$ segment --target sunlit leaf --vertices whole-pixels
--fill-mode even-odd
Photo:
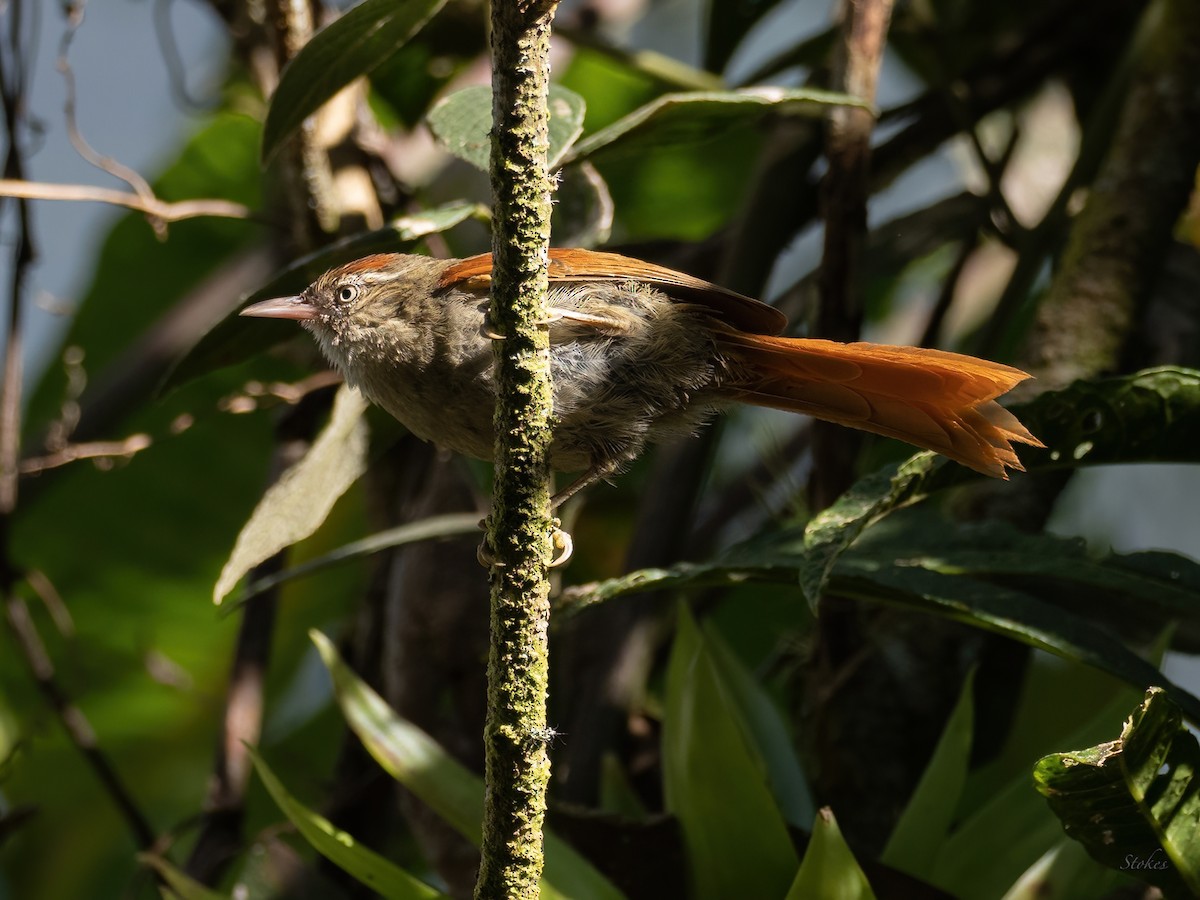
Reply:
[[[310,535],[322,524],[335,502],[366,469],[368,438],[364,417],[367,401],[358,392],[344,386],[339,389],[329,421],[303,458],[270,487],[243,528],[214,588],[213,599],[218,604],[249,570],[281,550]]]
[[[833,106],[867,106],[862,101],[844,94],[812,89],[795,89],[772,87],[757,87],[733,91],[701,91],[665,94],[610,125],[576,143],[563,162],[573,162],[605,156],[625,156],[658,152],[668,148],[700,145],[732,132],[752,128],[768,115],[789,115],[822,116]]]
[[[285,67],[271,101],[264,127],[261,157],[267,163],[306,118],[355,79],[370,72],[419,31],[446,0],[365,0],[317,33]]]
[[[1063,704],[1088,704],[1105,681],[1114,686],[1120,684],[1081,666],[1064,672],[1056,660],[1036,658],[1028,673],[1009,741],[1020,732],[1028,733],[1013,752],[1012,774],[990,790],[969,798],[962,818],[940,848],[930,881],[961,900],[989,900],[1003,895],[1061,839],[1061,825],[1029,783],[1029,761],[1056,747],[1086,745],[1110,734],[1140,693],[1121,686],[1110,692],[1112,699],[1096,708],[1081,723],[1055,728],[1062,723],[1078,723]],[[1090,878],[1103,868],[1092,862]],[[1068,690],[1054,693],[1066,681]]]
[[[248,748],[258,775],[276,803],[309,844],[326,858],[375,892],[390,900],[428,900],[446,896],[368,848],[360,844],[349,834],[333,825],[329,820],[307,808],[292,796],[253,748]]]
[[[1083,844],[1093,858],[1163,889],[1167,896],[1200,896],[1200,743],[1183,725],[1181,713],[1163,690],[1151,689],[1140,707],[1129,717],[1118,739],[1085,750],[1053,754],[1040,760],[1034,768],[1034,783],[1062,821],[1067,834]]]
[[[476,85],[459,90],[440,101],[431,109],[427,117],[430,128],[449,152],[484,172],[489,171],[492,122],[492,94],[490,86]],[[549,90],[549,135],[548,168],[555,169],[582,132],[586,106],[581,96],[557,84],[551,84]]]
[[[318,631],[309,633],[333,678],[335,695],[349,725],[380,765],[463,836],[478,846],[480,841],[484,799],[483,780],[450,756],[425,732],[392,711],[382,698],[345,666],[331,642]],[[560,895],[573,898],[616,900],[623,895],[570,846],[550,833],[545,832],[545,865],[542,888],[543,896]]]

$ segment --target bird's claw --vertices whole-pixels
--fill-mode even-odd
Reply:
[[[573,554],[573,541],[570,535],[559,527],[561,523],[557,518],[552,520],[552,527],[551,540],[553,555],[547,564],[548,568],[556,568],[565,565],[571,558]],[[496,559],[485,534],[476,551],[477,562],[486,569],[490,569],[494,566],[504,566]],[[486,532],[489,526],[489,518],[481,519],[479,524]]]
[[[551,541],[554,554],[548,564],[549,569],[564,566],[571,558],[573,554],[573,541],[570,534],[559,527],[560,521],[554,518]]]

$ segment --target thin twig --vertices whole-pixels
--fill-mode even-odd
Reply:
[[[214,199],[189,200],[174,202],[163,201],[152,195],[148,197],[139,194],[87,185],[32,182],[22,179],[6,178],[0,180],[0,197],[10,197],[25,200],[47,200],[104,203],[128,208],[169,223],[191,218],[210,217],[249,219],[253,217],[252,211],[244,205],[230,201]]]
[[[121,440],[68,444],[52,453],[43,456],[24,459],[19,464],[20,475],[32,475],[77,461],[86,459],[109,460],[116,458],[127,459],[152,445],[152,437],[143,433],[138,433]]]
[[[64,78],[66,89],[64,109],[68,138],[78,154],[91,165],[129,184],[143,203],[153,203],[156,199],[148,181],[136,171],[112,158],[97,152],[84,137],[78,127],[76,112],[76,81],[68,57],[70,46],[84,20],[86,4],[83,0],[65,6],[67,24],[60,42],[56,68]],[[167,237],[166,222],[158,216],[150,215],[149,222],[159,240]]]
[[[23,599],[11,590],[6,599],[6,619],[37,685],[60,720],[72,743],[85,759],[124,819],[140,849],[148,850],[154,845],[155,834],[109,759],[98,747],[95,733],[87,719],[58,683],[53,665]]]

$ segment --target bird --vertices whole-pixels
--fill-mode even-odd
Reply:
[[[616,253],[554,247],[549,251],[547,308],[554,410],[549,462],[556,471],[583,474],[552,498],[554,507],[590,484],[622,471],[649,443],[691,434],[735,402],[782,409],[908,442],[990,476],[1007,479],[1008,470],[1024,471],[1012,444],[1044,446],[997,398],[1031,376],[1011,366],[937,349],[783,336],[787,317],[770,305],[696,277]],[[328,269],[298,295],[260,301],[241,310],[243,316],[298,320],[347,382],[401,422],[413,435],[470,457],[491,460],[494,446],[493,415],[496,401],[492,343],[496,337],[488,315],[492,268],[491,253],[456,260],[386,252]]]

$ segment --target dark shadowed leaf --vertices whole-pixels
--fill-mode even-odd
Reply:
[[[967,776],[974,728],[973,668],[964,681],[962,691],[922,776],[892,832],[880,858],[881,862],[924,880],[930,881],[938,853],[951,830]]]
[[[1021,459],[1029,471],[1114,463],[1193,462],[1200,460],[1200,382],[1200,371],[1164,366],[1123,377],[1077,383],[1061,391],[1045,394],[1015,410],[1027,427],[1047,445],[1045,450],[1022,448]],[[936,491],[984,477],[926,452],[866,477],[809,523],[805,539],[808,554],[801,569],[801,586],[811,606],[815,604],[838,556],[854,541],[871,521]]]
[[[778,4],[779,0],[749,0],[745,2],[724,2],[713,0],[708,5],[708,10],[704,60],[706,69],[718,72],[723,69],[744,37],[753,25]]]
[[[306,118],[353,80],[372,71],[415,34],[446,0],[365,0],[316,34],[286,66],[271,100],[264,126],[261,159],[268,163],[285,141]]]
[[[1081,842],[1095,859],[1162,888],[1167,897],[1200,896],[1200,745],[1185,727],[1179,710],[1162,690],[1151,689],[1140,707],[1128,719],[1119,739],[1084,750],[1045,756],[1034,768],[1034,782],[1061,820],[1068,835]]]

